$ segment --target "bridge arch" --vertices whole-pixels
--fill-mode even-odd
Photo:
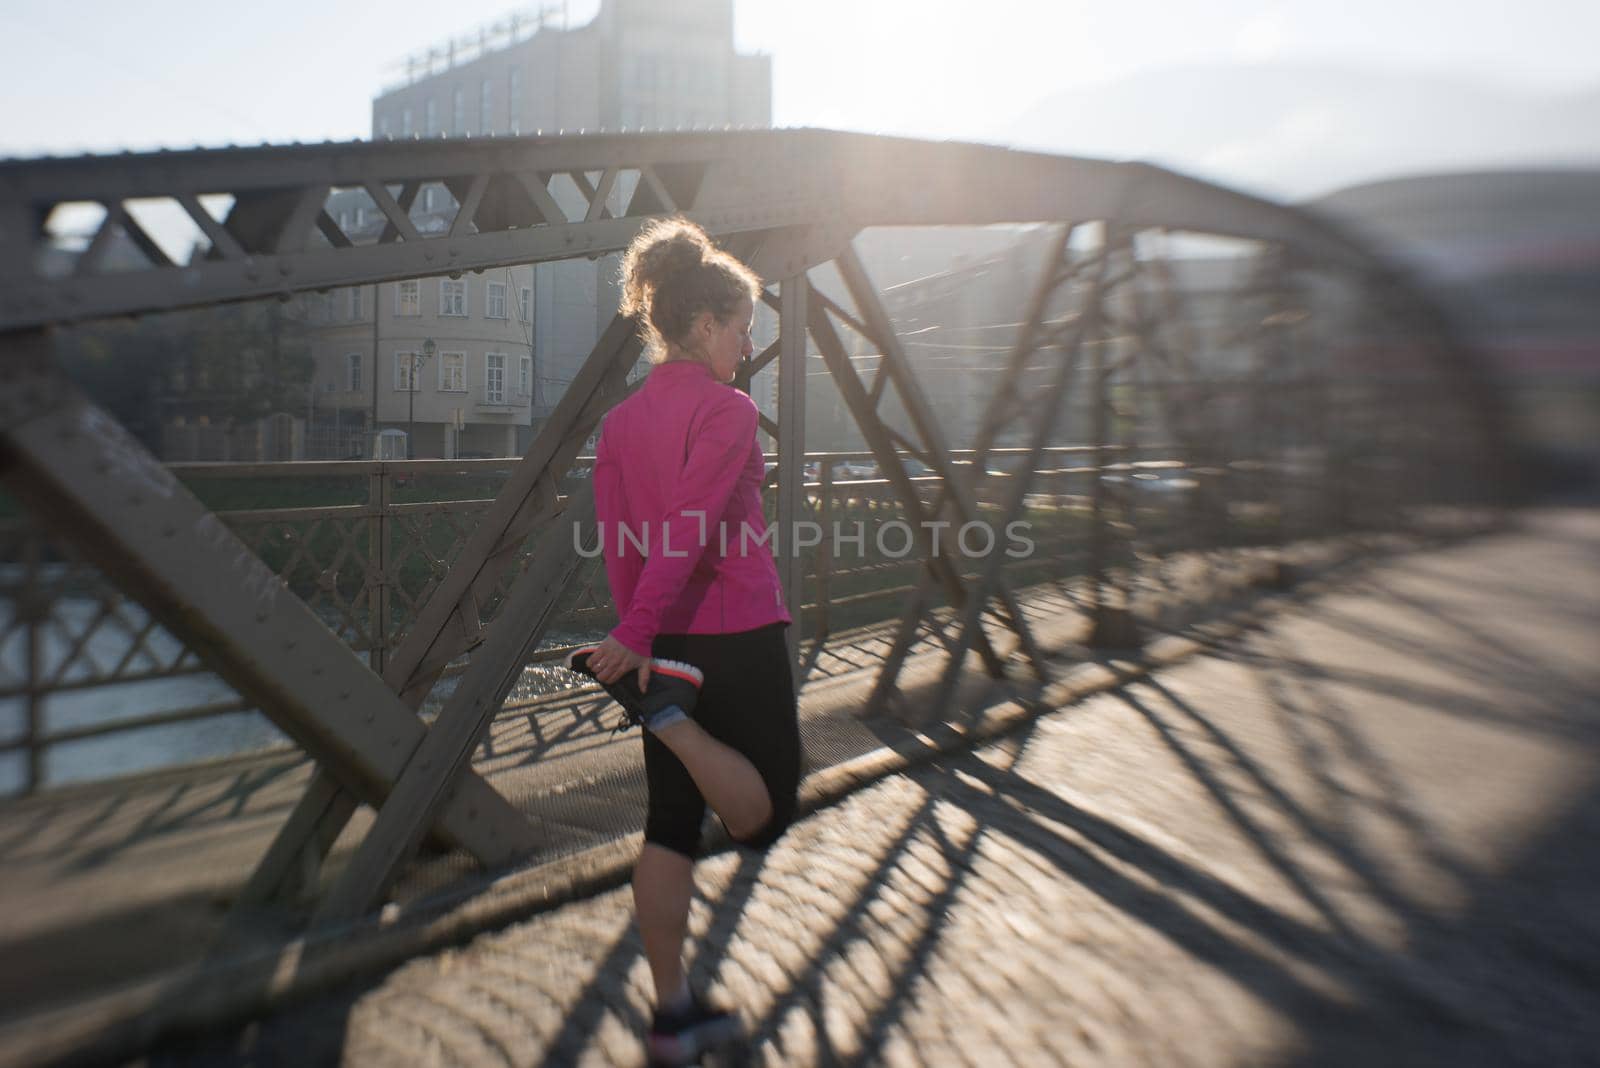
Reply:
[[[805,405],[808,360],[821,361],[878,474],[850,492],[888,506],[916,549],[868,701],[868,712],[939,720],[953,704],[972,656],[988,676],[1041,687],[1052,672],[1005,554],[965,555],[961,538],[935,536],[981,522],[1002,528],[1045,510],[1081,532],[1081,585],[1071,593],[1106,644],[1134,640],[1143,559],[1169,558],[1196,546],[1155,536],[1151,485],[1187,472],[1183,524],[1274,545],[1334,530],[1385,530],[1459,516],[1461,506],[1495,502],[1505,486],[1499,407],[1490,381],[1421,286],[1324,218],[1150,166],[816,130],[596,135],[165,152],[0,163],[0,426],[6,485],[39,524],[96,565],[316,760],[321,770],[260,865],[246,900],[282,897],[361,803],[379,811],[346,873],[316,907],[319,920],[347,919],[369,911],[430,832],[494,869],[539,847],[538,826],[471,767],[485,730],[583,568],[571,530],[593,522],[587,489],[566,477],[604,412],[631,388],[640,351],[630,323],[614,318],[530,447],[419,603],[402,640],[365,665],[247,544],[50,363],[48,330],[91,320],[604,254],[624,248],[647,219],[678,212],[700,223],[764,277],[779,333],[752,368],[777,367],[780,404],[763,426],[777,447],[772,476],[780,531],[829,514],[837,482],[827,465],[808,478]],[[854,238],[868,227],[1041,226],[1035,275],[1007,345],[987,370],[971,439],[952,442]],[[1225,343],[1199,343],[1181,257],[1168,254],[1184,234],[1223,239],[1251,251],[1223,306]],[[134,204],[166,202],[207,238],[204,253],[177,263],[139,220]],[[102,224],[69,263],[49,254],[49,220],[66,206],[99,205]],[[326,205],[342,190],[364,190],[385,220],[374,241],[358,242]],[[447,189],[457,209],[439,232],[418,231],[411,209],[427,187]],[[416,714],[444,670],[468,656],[467,668],[431,727]],[[786,553],[781,566],[792,604],[805,604],[816,566]],[[906,670],[920,647],[936,666],[908,698]],[[824,594],[809,637],[813,658],[829,628]],[[137,262],[106,262],[119,239],[138,250]],[[875,356],[871,374],[852,356],[864,344]]]

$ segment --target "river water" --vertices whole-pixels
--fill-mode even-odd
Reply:
[[[41,676],[68,688],[52,690],[41,701],[42,733],[46,735],[133,720],[159,713],[238,701],[237,693],[217,675],[203,671],[172,677],[69,688],[111,674],[133,648],[132,636],[143,632],[149,617],[133,602],[119,602],[114,617],[106,617],[103,603],[91,597],[63,597],[52,601],[49,621],[40,630]],[[258,711],[237,711],[184,722],[145,727],[50,745],[43,750],[43,788],[90,781],[253,752],[290,744],[286,736]],[[7,689],[20,689],[27,676],[28,628],[13,625],[15,601],[0,599],[0,677]],[[153,627],[142,638],[148,654],[135,652],[124,673],[139,673],[179,662],[184,646],[163,628]],[[573,676],[549,664],[529,665],[509,699],[522,700],[571,687]],[[27,736],[27,702],[23,696],[0,697],[0,744]],[[20,749],[0,753],[0,796],[14,795],[27,787],[27,752]],[[437,714],[454,691],[458,677],[441,679],[421,709],[425,718]],[[545,641],[563,646],[598,639],[602,634],[551,631]]]

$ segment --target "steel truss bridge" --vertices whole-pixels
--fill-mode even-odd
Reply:
[[[1148,166],[813,130],[549,137],[168,152],[0,163],[0,465],[28,521],[95,567],[313,758],[318,771],[258,865],[241,905],[285,900],[317,884],[316,867],[361,805],[375,813],[349,864],[315,899],[313,926],[371,913],[428,838],[469,854],[487,871],[512,866],[539,846],[536,823],[474,770],[473,755],[582,570],[571,527],[594,522],[587,485],[563,478],[605,412],[628,391],[641,352],[631,321],[612,320],[539,435],[474,522],[395,647],[363,659],[244,540],[51,362],[51,329],[98,319],[603,254],[623,249],[648,219],[678,213],[699,223],[758,272],[779,322],[779,338],[754,359],[754,370],[776,364],[779,387],[774,484],[779,531],[816,512],[819,495],[804,475],[807,354],[820,359],[879,471],[876,491],[913,529],[917,578],[906,587],[863,714],[944,719],[968,670],[1038,686],[1051,674],[1005,555],[965,560],[933,524],[1018,520],[1045,500],[1069,503],[1085,521],[1085,603],[1102,639],[1126,638],[1142,513],[1135,457],[1182,467],[1202,481],[1192,516],[1270,515],[1279,539],[1419,525],[1452,507],[1494,500],[1501,454],[1497,403],[1482,374],[1427,294],[1357,241],[1314,215]],[[975,388],[987,398],[975,440],[951,442],[853,239],[866,227],[981,226],[1028,223],[1046,228],[1046,250],[1009,350]],[[1250,354],[1242,370],[1214,367],[1167,250],[1178,235],[1209,235],[1249,246],[1249,273],[1233,295],[1233,344]],[[105,220],[65,275],[46,270],[46,223],[61,204],[100,204]],[[173,263],[128,207],[152,199],[178,206],[210,242],[205,255]],[[377,241],[358,244],[326,209],[332,193],[364,189],[385,219]],[[936,689],[909,708],[898,685],[914,644],[932,634],[942,664]],[[421,189],[443,184],[459,206],[446,232],[419,234],[410,213]],[[417,712],[449,664],[467,666],[431,726]],[[803,561],[785,552],[779,561],[792,606],[807,600]],[[12,584],[11,638],[45,610]],[[110,269],[105,257],[120,235],[144,253],[143,267]],[[582,193],[579,211],[555,195],[557,181]],[[862,347],[882,357],[869,366],[851,356]],[[43,731],[30,704],[29,739]],[[1067,412],[1083,415],[1067,442]],[[38,695],[27,678],[9,692]]]

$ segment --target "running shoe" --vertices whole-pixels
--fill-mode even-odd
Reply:
[[[656,732],[689,717],[695,705],[703,679],[702,671],[692,665],[674,660],[655,658],[651,661],[650,681],[645,692],[639,689],[636,669],[628,672],[614,682],[600,684],[623,709],[625,719],[619,730],[635,725]],[[568,658],[569,669],[600,681],[588,667],[588,659],[600,647],[588,646],[574,651]]]
[[[742,1038],[742,1027],[736,1014],[710,1005],[695,994],[688,1006],[675,1012],[656,1011],[646,1039],[651,1065],[674,1066],[694,1064],[704,1054],[728,1045]]]

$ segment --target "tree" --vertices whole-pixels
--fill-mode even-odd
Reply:
[[[233,304],[82,325],[62,331],[57,337],[56,354],[64,370],[99,404],[112,413],[149,448],[158,449],[162,424],[178,416],[192,420],[202,417],[226,427],[246,423],[278,411],[303,411],[314,368],[306,324],[300,307],[272,300]]]

